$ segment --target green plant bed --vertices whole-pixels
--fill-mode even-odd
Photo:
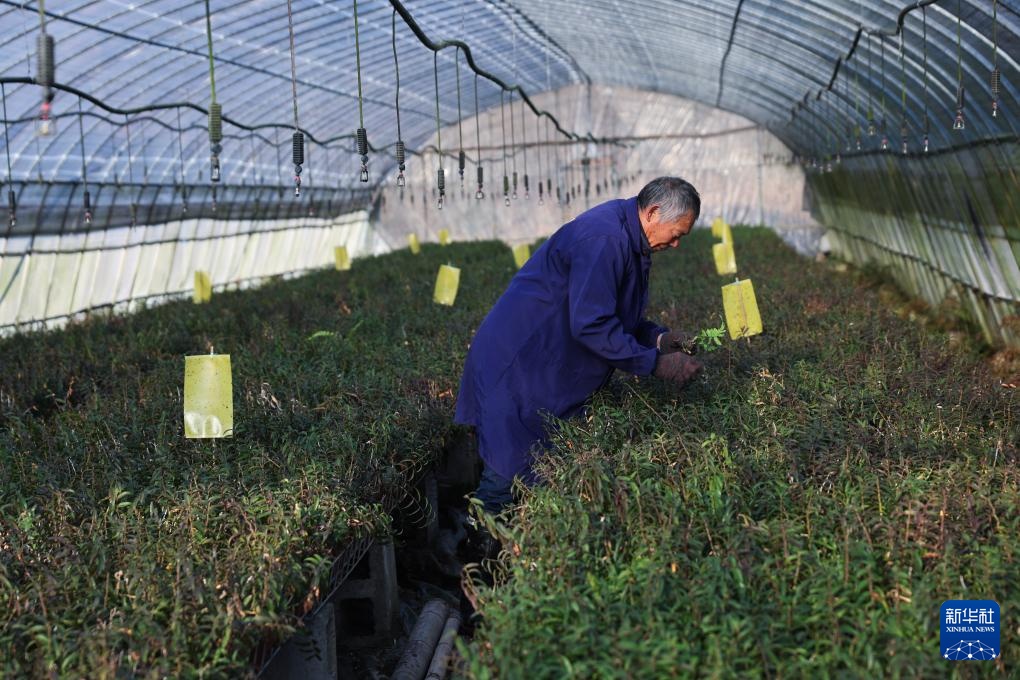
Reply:
[[[753,279],[767,333],[747,341],[731,342],[703,358],[707,368],[694,384],[680,393],[654,380],[619,376],[595,399],[588,417],[562,424],[555,448],[544,461],[545,485],[531,491],[509,521],[498,588],[478,590],[484,621],[466,651],[465,675],[478,678],[857,677],[997,676],[1013,665],[1020,641],[1015,611],[1020,598],[1020,427],[1015,390],[1002,389],[975,353],[953,349],[946,337],[896,316],[859,278],[799,258],[766,230],[733,229],[740,276]],[[706,230],[686,238],[678,251],[654,257],[651,317],[691,331],[718,326],[721,301]],[[994,662],[949,665],[939,651],[939,606],[946,599],[995,599],[1002,608],[1002,657]]]
[[[287,634],[326,587],[331,559],[360,537],[389,531],[387,509],[443,447],[450,433],[455,391],[470,335],[513,274],[513,259],[502,243],[426,246],[419,257],[405,251],[354,262],[351,272],[325,271],[247,291],[215,295],[211,304],[172,303],[134,315],[94,319],[57,332],[28,334],[0,341],[0,669],[0,677],[238,677],[248,672],[257,643]],[[187,441],[182,434],[183,356],[211,351],[232,355],[235,416],[233,439]],[[465,268],[456,307],[440,307],[431,301],[437,266],[449,260]]]

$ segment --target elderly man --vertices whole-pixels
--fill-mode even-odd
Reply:
[[[681,238],[688,234],[700,213],[700,197],[693,186],[680,178],[661,177],[647,184],[635,198],[609,201],[585,212],[560,228],[529,260],[515,276],[478,329],[468,353],[457,403],[455,422],[475,426],[483,470],[476,496],[489,512],[498,512],[512,502],[511,481],[517,476],[526,484],[537,482],[532,464],[547,442],[547,414],[565,419],[578,413],[594,392],[607,383],[615,368],[639,375],[654,375],[684,386],[702,366],[687,354],[693,351],[693,339],[683,332],[674,332],[642,318],[647,303],[651,253],[677,247]]]

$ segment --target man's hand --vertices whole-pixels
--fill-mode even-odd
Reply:
[[[697,350],[696,336],[682,331],[669,331],[659,336],[657,346],[660,354],[670,354],[676,352],[682,352],[689,355],[694,355]]]
[[[653,375],[659,378],[673,382],[682,387],[688,383],[703,367],[701,363],[686,354],[679,352],[659,355]]]

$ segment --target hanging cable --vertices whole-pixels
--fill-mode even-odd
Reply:
[[[457,97],[458,124],[459,138],[458,172],[461,183],[461,191],[463,192],[464,175],[466,164],[466,157],[463,145],[463,131],[461,101],[461,84],[459,72],[459,63],[460,47],[458,46],[455,52],[456,87]]]
[[[961,34],[962,30],[962,11],[961,0],[957,1],[957,66],[958,86],[956,106],[956,113],[953,125],[953,130],[961,130],[965,129],[964,109],[965,105],[965,92],[962,77],[962,38]]]
[[[900,42],[899,46],[900,50],[901,80],[901,123],[900,127],[901,137],[901,153],[906,155],[908,151],[908,133],[907,110],[906,79],[905,56],[905,30],[900,33]]]
[[[559,144],[556,144],[553,148],[553,155],[555,163],[553,171],[556,178],[556,195],[557,203],[562,204],[563,198],[562,194],[561,165]],[[552,142],[552,132],[547,130],[547,136],[551,144]]]
[[[993,48],[993,68],[991,73],[990,80],[992,99],[992,114],[993,118],[998,117],[999,105],[999,99],[1001,84],[1001,74],[997,64],[998,51],[997,30],[997,4],[998,0],[992,0],[992,30],[993,34],[992,38]]]
[[[923,121],[923,126],[924,134],[922,142],[922,148],[926,154],[929,150],[930,138],[929,99],[928,67],[927,52],[927,30],[926,7],[922,7],[922,48],[923,70],[923,96],[924,100],[923,105],[924,112]]]
[[[187,195],[187,188],[185,184],[185,172],[183,152],[183,144],[182,140],[183,134],[183,127],[181,123],[181,117],[180,108],[175,109],[177,113],[178,129],[179,163],[180,171],[180,185],[182,201],[182,214],[186,216],[188,212]]]
[[[360,43],[357,0],[353,0],[354,29],[355,37],[358,96],[358,106],[360,126],[356,133],[357,145],[361,163],[360,182],[369,182],[369,175],[367,166],[368,160],[368,149],[367,132],[364,125],[362,84],[360,54]]]
[[[294,166],[294,197],[300,197],[302,166],[304,162],[304,136],[300,129],[298,115],[298,108],[295,46],[293,25],[292,0],[287,0],[291,73],[292,97],[294,120],[294,132],[292,136],[292,159]]]
[[[530,199],[529,179],[528,168],[527,142],[526,131],[525,105],[522,100],[521,105],[522,133],[522,145],[524,164],[524,172],[523,179],[525,195],[524,195],[526,200]]]
[[[543,177],[547,177],[543,153],[543,149],[540,141],[541,137],[541,129],[542,117],[536,117],[536,133],[535,135],[536,141],[539,145],[538,152],[539,172],[539,176],[537,184],[538,190],[538,205],[544,205],[544,194]]]
[[[40,22],[40,31],[37,42],[37,70],[36,81],[43,89],[43,99],[37,124],[37,134],[43,136],[55,134],[55,122],[52,117],[52,101],[54,97],[55,69],[55,45],[54,38],[46,33],[46,16],[44,0],[38,0],[37,5]]]
[[[511,154],[512,176],[512,199],[516,200],[518,197],[517,193],[518,181],[518,175],[516,163],[516,144],[515,127],[513,111],[513,90],[508,93],[510,112],[511,136]]]
[[[128,160],[129,184],[135,184],[133,162],[133,155],[131,139],[130,125],[130,121],[127,115],[125,115],[125,121],[124,125],[127,138],[127,150]],[[130,205],[130,212],[131,226],[134,227],[137,221],[137,201],[133,195]]]
[[[205,0],[205,15],[208,55],[211,101],[208,116],[208,131],[211,148],[211,159],[210,180],[215,183],[219,182],[221,174],[219,154],[221,150],[222,132],[222,108],[216,99],[214,64],[212,32],[211,27],[211,14],[209,0]],[[213,192],[213,202],[215,206],[215,186]]]
[[[484,198],[484,172],[482,164],[480,137],[480,122],[478,92],[478,74],[476,73],[474,79],[474,99],[476,127],[476,142],[477,164],[476,172],[477,174],[477,188],[475,197],[478,201]]]
[[[392,47],[394,62],[396,82],[395,93],[395,105],[398,141],[397,139],[395,153],[398,166],[397,186],[401,188],[405,186],[405,177],[404,173],[405,169],[406,152],[405,145],[402,139],[400,116],[400,106],[399,102],[400,92],[400,83],[399,64],[397,51],[396,34],[396,20],[397,14],[395,9],[392,14]]]
[[[886,65],[884,39],[879,34],[880,48],[881,70],[881,116],[880,125],[882,134],[881,149],[888,150],[888,140],[886,124],[886,102],[885,98],[886,90]]]
[[[86,225],[91,225],[92,219],[92,210],[91,206],[90,193],[88,189],[87,168],[85,152],[85,142],[83,128],[83,116],[81,99],[79,96],[78,103],[78,123],[80,140],[83,192],[83,211],[84,221]]]
[[[6,94],[5,87],[0,82],[0,98],[2,100],[4,123],[5,148],[8,176],[8,183],[9,187],[8,192],[9,224],[12,229],[16,225],[16,195],[13,189],[13,185],[12,164],[11,160],[8,115],[6,105]]]
[[[868,38],[868,110],[867,114],[868,126],[868,131],[867,133],[869,137],[874,137],[877,132],[874,117],[873,94],[873,67],[873,51],[871,35],[869,31]]]
[[[508,174],[507,165],[506,132],[506,123],[504,99],[504,91],[500,90],[501,106],[502,149],[503,169],[504,174],[503,177],[504,201],[505,206],[510,206],[510,182]]]
[[[442,156],[441,137],[440,105],[438,83],[438,51],[433,52],[434,60],[435,107],[436,115],[437,155],[437,159],[439,166],[437,172],[437,178],[438,200],[437,207],[440,211],[443,209],[445,194],[445,179]]]

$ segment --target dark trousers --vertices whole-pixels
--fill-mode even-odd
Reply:
[[[483,502],[485,511],[492,514],[497,514],[515,502],[512,493],[512,480],[508,480],[491,469],[483,460],[483,467],[479,484],[476,493],[476,497]]]

